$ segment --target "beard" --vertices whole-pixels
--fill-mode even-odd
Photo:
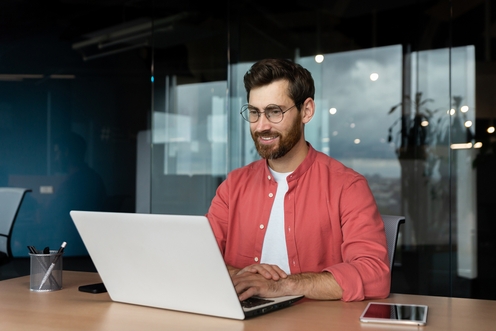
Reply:
[[[264,159],[276,159],[280,158],[284,156],[297,144],[301,137],[302,133],[302,129],[299,116],[296,117],[291,126],[286,134],[282,134],[277,132],[273,132],[269,130],[260,132],[255,132],[251,131],[251,135],[258,153]],[[272,144],[268,145],[259,143],[259,137],[279,137],[279,143],[276,145]]]

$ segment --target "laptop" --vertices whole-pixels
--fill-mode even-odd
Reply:
[[[112,300],[118,302],[242,320],[287,307],[304,296],[287,296],[276,298],[255,298],[251,301],[263,304],[252,307],[243,307],[238,298],[212,230],[206,216],[123,213],[76,211],[72,210],[70,214],[109,295]]]

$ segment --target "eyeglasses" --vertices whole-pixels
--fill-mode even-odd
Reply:
[[[264,114],[268,120],[272,123],[278,123],[282,121],[284,113],[297,106],[296,104],[283,111],[281,107],[277,105],[271,104],[265,107],[263,112],[258,111],[258,109],[249,105],[244,105],[241,110],[240,113],[245,120],[251,123],[257,122],[262,114]]]

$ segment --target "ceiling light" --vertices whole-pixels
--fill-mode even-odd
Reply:
[[[316,64],[317,63],[322,63],[324,60],[324,55],[320,54],[317,54],[315,57]]]
[[[370,76],[370,80],[373,81],[377,81],[379,77],[378,73],[372,73]]]
[[[451,149],[468,149],[472,148],[472,143],[470,142],[468,143],[461,143],[451,144]]]

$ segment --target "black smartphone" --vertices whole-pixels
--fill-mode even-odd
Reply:
[[[83,292],[94,293],[94,294],[98,293],[102,293],[107,292],[107,291],[104,284],[102,283],[96,283],[94,284],[83,285],[78,288],[78,290]]]

